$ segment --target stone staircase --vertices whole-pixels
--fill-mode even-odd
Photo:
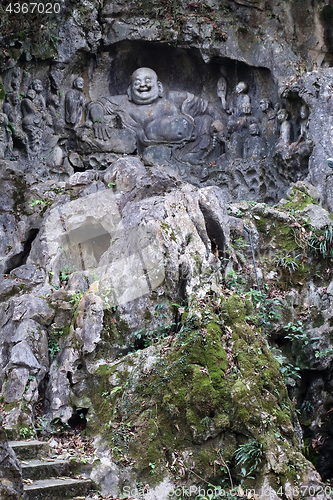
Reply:
[[[49,457],[49,448],[48,443],[35,440],[29,441],[9,441],[9,444],[16,454],[22,465],[22,473],[24,481],[24,490],[26,494],[26,500],[46,500],[85,499],[88,492],[91,488],[91,481],[87,479],[72,477],[74,473],[75,465],[67,460],[53,458]]]

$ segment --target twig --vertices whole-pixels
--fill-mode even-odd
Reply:
[[[227,470],[229,477],[231,488],[232,489],[234,488],[233,483],[229,468],[228,467],[221,454],[219,450],[218,449],[218,454],[223,465]]]

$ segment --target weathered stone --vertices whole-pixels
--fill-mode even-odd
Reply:
[[[20,400],[24,394],[29,375],[29,369],[21,367],[19,368],[15,368],[11,370],[7,378],[7,382],[5,394],[5,399],[6,403],[11,403]]]
[[[36,358],[40,364],[46,368],[50,367],[49,366],[48,353],[48,344],[46,331],[40,324],[31,319],[25,320],[20,323],[17,328],[15,334],[11,339],[11,342],[16,344],[23,341],[27,342],[31,348]]]
[[[100,335],[103,328],[103,300],[99,297],[93,294],[86,294],[80,302],[78,309],[78,314],[76,322],[75,336],[79,341],[82,348],[82,353],[84,354],[93,352],[97,344],[101,339]]]
[[[45,272],[44,270],[32,265],[23,265],[16,268],[10,272],[10,276],[16,278],[19,282],[21,284],[21,288],[25,289],[29,289],[35,286],[44,282],[45,280]]]
[[[29,345],[26,341],[21,341],[13,346],[11,353],[11,356],[9,366],[16,366],[14,365],[26,367],[30,370],[33,371],[40,369],[41,367],[33,353]]]
[[[0,298],[1,300],[5,300],[19,292],[21,289],[20,284],[18,281],[11,279],[1,277],[0,282]]]
[[[119,191],[130,191],[137,186],[140,181],[147,176],[147,172],[142,164],[139,159],[135,158],[120,158],[107,168],[104,174],[104,182],[108,185],[111,183],[115,184],[115,188]]]
[[[87,185],[91,183],[95,180],[96,174],[93,170],[87,170],[89,171],[81,172],[77,172],[69,178],[66,182],[66,188],[69,188],[80,185]]]
[[[301,211],[301,215],[308,220],[309,224],[315,229],[321,229],[327,226],[332,225],[332,220],[330,216],[329,212],[322,207],[317,205],[309,204],[305,209]]]
[[[27,319],[32,319],[38,322],[43,325],[50,324],[54,315],[54,311],[49,307],[46,300],[35,296],[31,294],[30,295],[26,295],[16,298],[14,303],[13,320],[16,321],[21,321]]]
[[[0,421],[0,497],[6,500],[21,500],[23,493],[22,471],[20,463],[12,449],[9,446],[5,436],[5,432],[2,426],[2,421]]]
[[[11,276],[1,281],[0,383],[12,410],[5,412],[7,425],[33,424],[33,407],[38,395],[38,385],[48,369],[47,333],[59,350],[48,374],[45,404],[48,414],[67,422],[77,407],[87,408],[87,422],[102,432],[109,426],[107,440],[131,423],[137,439],[132,454],[144,443],[136,465],[121,466],[103,443],[97,451],[102,462],[95,474],[105,496],[118,494],[123,485],[146,481],[152,484],[146,498],[165,499],[174,479],[165,469],[166,461],[180,472],[189,485],[196,469],[209,482],[221,457],[209,454],[208,438],[213,449],[222,450],[235,482],[240,480],[232,452],[251,435],[266,443],[267,460],[254,472],[256,489],[262,485],[268,496],[276,498],[276,473],[284,487],[321,485],[292,439],[289,401],[283,389],[274,394],[282,380],[277,365],[266,350],[267,338],[260,335],[272,326],[270,341],[281,361],[290,394],[297,402],[301,419],[318,449],[318,467],[330,479],[332,431],[331,332],[333,304],[328,263],[310,248],[311,236],[301,217],[311,218],[314,228],[332,224],[319,202],[332,209],[332,179],[326,159],[331,156],[331,69],[332,57],[328,32],[332,19],[330,2],[308,2],[304,10],[295,2],[208,2],[143,2],[119,0],[87,0],[71,7],[62,1],[57,27],[42,16],[40,30],[31,31],[35,19],[30,12],[23,16],[3,11],[0,68],[0,98],[4,103],[0,119],[0,271]],[[161,385],[153,383],[170,351],[171,376],[160,381],[164,387],[172,380],[173,387],[149,408]],[[251,230],[261,289],[260,302],[255,303],[256,294],[252,258],[244,225]],[[278,210],[261,203],[233,203],[232,239],[223,203],[245,200],[274,203],[285,197]],[[229,364],[217,378],[215,371],[222,365],[214,359],[230,328],[233,337],[223,348]],[[233,412],[233,428],[229,427],[230,413],[217,417],[211,409],[221,395],[215,414],[224,406],[230,385],[234,398],[227,412]],[[247,298],[241,308],[238,301],[224,311],[224,303],[234,291]],[[208,320],[215,312],[218,316],[215,344],[208,346],[211,333]],[[158,455],[166,444],[153,441],[169,426],[167,455]],[[259,417],[259,407],[267,404],[265,419],[274,421],[274,434]],[[176,455],[174,443],[188,431],[186,445],[180,441]],[[188,404],[177,414],[178,395]],[[278,301],[282,306],[279,317],[270,300]],[[148,394],[138,407],[134,403],[146,389]],[[306,203],[305,212],[297,210],[302,197]],[[130,419],[124,418],[129,405],[134,404]],[[271,279],[267,302],[265,279]],[[246,323],[238,318],[246,306]],[[157,474],[149,474],[150,463],[155,465]],[[180,394],[190,379],[193,387]],[[24,352],[30,368],[21,364]],[[184,346],[184,337],[190,331],[191,339]],[[102,403],[92,398],[103,393]],[[137,347],[142,353],[126,354]],[[294,422],[301,444],[300,427]],[[34,287],[40,287],[32,294],[25,293]],[[140,461],[146,465],[138,475]],[[187,369],[178,381],[184,363]]]

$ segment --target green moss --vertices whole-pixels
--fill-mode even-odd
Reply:
[[[277,423],[278,425],[282,425],[287,426],[291,425],[290,417],[288,414],[281,410],[278,410],[276,413]],[[272,413],[274,413],[273,411]]]
[[[244,408],[240,408],[238,411],[238,417],[239,417],[241,421],[245,423],[249,421],[250,415],[249,411],[248,410]]]
[[[217,416],[213,418],[215,426],[221,429],[221,430],[225,430],[229,428],[230,426],[230,420],[228,415],[224,413],[220,414],[217,414]]]
[[[238,295],[234,294],[230,296],[226,302],[226,311],[229,322],[233,322],[232,323],[236,320],[243,321],[246,313],[244,304],[242,300]]]
[[[2,83],[0,83],[0,98],[2,101],[5,97],[5,91],[4,87]]]
[[[268,226],[268,221],[264,218],[260,218],[258,219],[254,219],[255,224],[259,232],[266,233]]]
[[[316,199],[312,197],[308,194],[301,191],[295,186],[293,186],[292,189],[293,194],[289,196],[289,200],[283,206],[291,210],[303,210],[307,205],[312,204],[318,204]]]
[[[170,230],[170,225],[167,223],[163,221],[160,221],[160,225],[163,230],[168,231]]]
[[[4,404],[4,408],[3,408],[5,412],[9,412],[13,409],[16,408],[17,404],[18,403],[14,402],[12,403],[6,403]]]
[[[212,449],[208,448],[209,449],[203,449],[205,450],[199,452],[198,455],[196,463],[196,470],[198,470],[200,474],[204,474],[209,476],[214,474],[214,463],[217,457],[216,456],[216,451]]]
[[[208,301],[205,309],[195,301],[189,305],[189,313],[183,314],[181,330],[175,335],[171,346],[164,340],[151,347],[148,358],[142,352],[130,354],[116,364],[102,364],[96,370],[90,393],[94,413],[87,427],[95,433],[102,433],[113,451],[113,458],[117,463],[125,464],[132,460],[138,481],[157,482],[166,475],[165,462],[170,462],[170,455],[176,450],[192,450],[191,463],[195,462],[195,470],[206,479],[218,481],[225,472],[219,471],[214,479],[214,464],[217,459],[217,449],[203,444],[211,431],[220,436],[224,460],[231,460],[237,447],[237,435],[247,433],[261,437],[266,446],[274,447],[276,443],[275,431],[281,433],[280,425],[290,426],[290,418],[288,410],[288,397],[278,365],[258,332],[254,333],[244,321],[245,314],[253,309],[252,303],[244,304],[242,298],[235,294],[226,299],[222,298],[221,305],[227,329]],[[156,361],[148,366],[144,361],[153,356]],[[263,425],[262,412],[267,412],[267,424]],[[194,313],[200,308],[200,316]]]

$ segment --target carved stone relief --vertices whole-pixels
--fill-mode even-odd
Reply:
[[[65,105],[65,116],[66,122],[70,127],[75,128],[81,123],[82,116],[82,112],[87,102],[85,97],[83,93],[84,80],[80,76],[74,80],[73,85],[73,89],[67,92],[66,96]]]
[[[223,189],[227,200],[250,198],[275,203],[285,192],[289,183],[306,177],[308,159],[314,147],[309,132],[310,110],[300,98],[297,105],[275,95],[269,95],[268,90],[260,87],[259,83],[263,78],[255,80],[251,68],[243,67],[239,76],[227,66],[219,65],[209,75],[210,86],[197,92],[193,86],[189,89],[179,84],[164,83],[166,72],[160,77],[152,68],[142,67],[126,74],[128,85],[119,93],[110,91],[87,93],[92,87],[82,76],[67,78],[64,66],[58,63],[49,71],[48,77],[23,79],[21,69],[17,67],[10,71],[0,122],[0,158],[19,159],[32,173],[37,163],[37,171],[47,177],[65,178],[74,171],[83,171],[87,169],[104,169],[110,162],[110,157],[124,154],[141,155],[146,165],[162,165],[176,170],[183,179],[195,185],[218,185]],[[275,181],[277,188],[271,189]]]

